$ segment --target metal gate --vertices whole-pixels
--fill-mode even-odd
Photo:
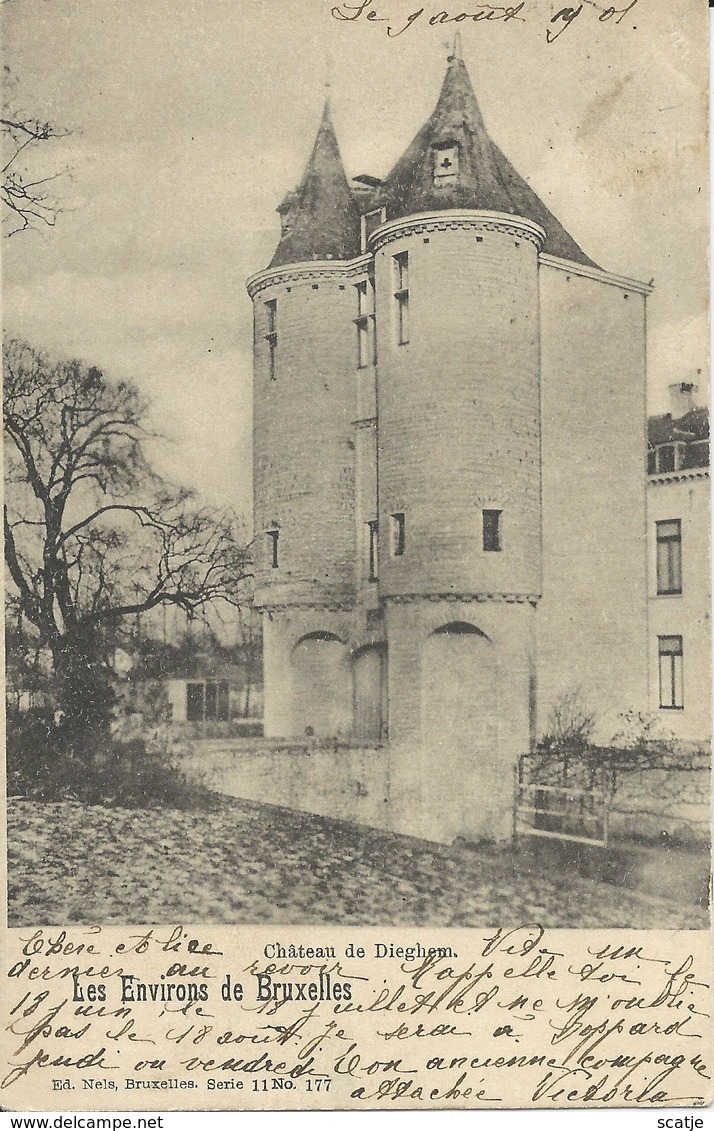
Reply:
[[[532,756],[525,755],[518,759],[514,803],[514,836],[532,836],[606,847],[608,842],[608,814],[610,798],[606,768],[602,766],[590,771],[586,782],[567,783],[567,763],[555,768],[551,766],[548,775],[537,774]],[[545,776],[550,780],[537,780]]]

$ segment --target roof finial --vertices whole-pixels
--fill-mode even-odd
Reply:
[[[459,60],[462,58],[461,41],[461,36],[458,30],[455,34],[451,53],[447,61]]]

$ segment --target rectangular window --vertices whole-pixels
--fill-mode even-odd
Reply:
[[[658,640],[659,662],[660,708],[665,709],[683,709],[683,641],[681,636],[659,636]]]
[[[203,721],[204,715],[205,691],[205,685],[201,682],[195,682],[186,684],[187,704],[187,711],[186,716],[188,721]]]
[[[394,294],[397,311],[397,335],[398,345],[407,344],[409,340],[409,252],[402,252],[393,257],[396,285]]]
[[[227,721],[229,717],[229,685],[227,681],[209,681],[192,682],[187,684],[187,721]]]
[[[674,472],[676,468],[675,465],[675,445],[671,444],[665,444],[658,447],[656,452],[657,460],[657,471],[660,473]]]
[[[279,565],[278,549],[279,539],[279,532],[276,528],[266,532],[266,536],[268,540],[270,568],[277,569]]]
[[[391,515],[391,547],[393,556],[402,556],[405,552],[405,517],[404,513],[399,512]]]
[[[220,681],[207,681],[205,687],[205,719],[213,721],[229,721],[229,685],[227,681]]]
[[[483,550],[489,552],[494,552],[501,551],[502,547],[501,542],[501,518],[502,512],[499,510],[485,510],[482,512],[483,524]]]
[[[375,280],[373,275],[368,279],[368,293],[370,306],[369,313],[372,343],[372,363],[375,367],[377,363],[377,340],[376,317],[376,301]]]
[[[267,319],[267,330],[265,337],[269,347],[269,375],[271,380],[276,380],[276,358],[278,334],[277,333],[277,299],[268,300],[265,304]]]
[[[372,520],[367,523],[368,531],[368,567],[369,569],[368,578],[370,582],[376,582],[378,579],[378,520]]]
[[[355,321],[357,332],[357,362],[358,368],[365,368],[376,363],[376,325],[375,302],[375,289],[374,278],[358,282],[355,286],[357,294],[357,317]]]
[[[691,441],[685,448],[682,463],[683,468],[688,468],[708,467],[710,463],[709,439]]]
[[[217,719],[217,685],[215,681],[208,681],[205,685],[205,719],[213,721]]]
[[[657,594],[682,594],[682,557],[681,520],[656,521],[657,584]]]
[[[364,368],[368,366],[370,357],[369,342],[368,284],[365,279],[356,284],[358,317],[354,320],[357,330],[357,362],[358,368]]]

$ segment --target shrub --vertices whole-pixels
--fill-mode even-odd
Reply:
[[[216,809],[221,803],[221,798],[204,787],[190,782],[179,768],[168,744],[137,737],[125,740],[109,736],[98,738],[90,760],[63,741],[62,726],[55,726],[51,718],[29,713],[8,718],[8,795],[47,801],[69,799],[91,804],[130,807],[196,809]]]
[[[711,772],[711,755],[707,748],[679,741],[664,731],[656,716],[634,711],[622,713],[618,732],[607,745],[594,745],[589,741],[593,720],[574,692],[558,703],[550,715],[548,732],[521,766],[522,779],[527,785],[558,786],[577,791],[603,791],[608,799],[611,827],[645,839],[666,838],[668,843],[702,841],[708,834]],[[545,788],[538,796],[538,807],[546,811],[551,804],[549,793]],[[538,817],[540,827],[561,828],[555,817]],[[563,803],[559,800],[552,802],[554,808]]]
[[[545,733],[540,740],[539,747],[546,750],[550,749],[575,753],[584,751],[587,747],[595,727],[595,717],[584,702],[580,688],[573,688],[554,703],[549,714]]]

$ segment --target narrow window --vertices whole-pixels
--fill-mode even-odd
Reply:
[[[376,331],[375,290],[374,277],[355,284],[357,295],[357,317],[355,321],[357,333],[357,368],[365,368],[376,363]]]
[[[277,299],[269,300],[265,303],[267,319],[267,330],[265,337],[269,347],[269,375],[271,380],[276,380],[276,360],[277,342],[278,338],[277,333]]]
[[[368,281],[364,280],[356,284],[358,316],[355,320],[357,335],[357,362],[358,368],[368,367],[370,354],[369,343],[368,285]]]
[[[483,550],[489,552],[494,552],[501,551],[502,547],[501,542],[501,518],[502,512],[499,510],[485,510],[482,512],[483,524]]]
[[[682,555],[681,520],[656,521],[657,584],[657,594],[682,594]]]
[[[407,344],[409,340],[409,252],[402,252],[393,257],[396,287],[394,295],[397,309],[397,335],[398,345]]]
[[[279,539],[279,530],[272,529],[265,532],[268,540],[269,556],[271,568],[277,569],[279,565],[278,549]]]
[[[658,640],[659,662],[660,708],[665,709],[683,709],[683,641],[681,636],[659,636]]]
[[[373,275],[368,279],[368,294],[370,306],[369,317],[371,326],[372,348],[372,364],[376,367],[377,361],[377,339],[376,316],[376,301],[375,280]]]
[[[205,685],[205,720],[215,721],[217,717],[217,683],[214,681],[207,681]]]
[[[372,520],[367,523],[368,531],[368,559],[369,571],[368,578],[370,582],[376,582],[378,579],[378,520]]]
[[[187,711],[186,716],[188,721],[192,722],[203,721],[205,714],[205,686],[203,682],[190,682],[186,684],[187,704]]]
[[[391,546],[393,556],[402,556],[405,552],[405,517],[404,513],[399,512],[391,515]]]

